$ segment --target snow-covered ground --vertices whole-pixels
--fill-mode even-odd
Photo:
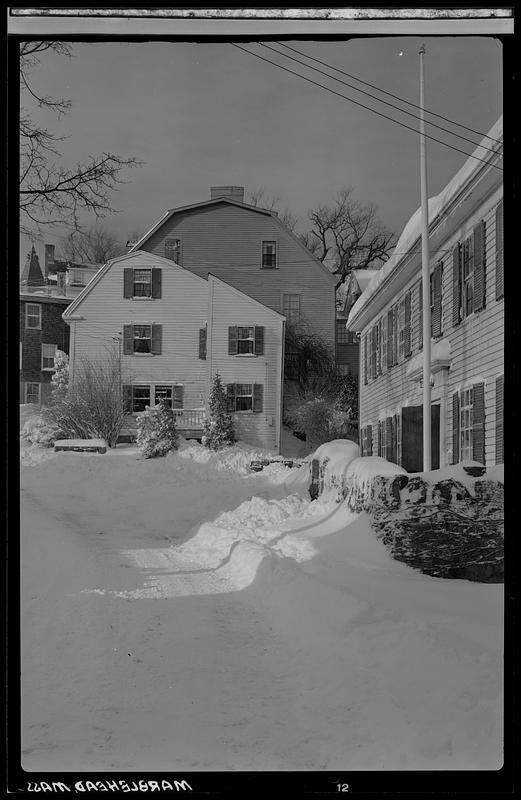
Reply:
[[[275,463],[260,473],[249,473],[249,459],[264,455],[238,446],[214,455],[198,445],[187,445],[167,458],[144,460],[133,447],[119,447],[105,455],[59,452],[24,446],[21,461],[22,657],[22,764],[27,771],[80,770],[302,770],[499,769],[502,763],[502,672],[503,586],[428,578],[393,560],[373,535],[365,515],[352,515],[343,505],[308,500],[306,467],[292,470]]]

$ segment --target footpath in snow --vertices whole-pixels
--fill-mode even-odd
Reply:
[[[393,560],[371,531],[367,518],[333,502],[309,501],[307,470],[272,465],[256,475],[247,470],[253,451],[238,447],[213,455],[197,445],[189,445],[164,459],[142,460],[133,448],[119,448],[104,455],[61,453],[26,447],[22,454],[22,706],[23,764],[26,769],[145,770],[266,770],[499,769],[502,762],[502,585],[431,579]]]

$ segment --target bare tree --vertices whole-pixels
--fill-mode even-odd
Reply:
[[[386,228],[377,216],[377,208],[372,204],[364,205],[355,199],[351,188],[343,188],[331,205],[320,205],[310,211],[309,216],[312,227],[307,241],[314,242],[314,254],[322,261],[331,260],[333,265],[332,273],[338,276],[337,289],[353,269],[378,268],[388,259],[395,242],[395,235]]]
[[[86,263],[103,264],[110,259],[128,252],[125,244],[119,241],[116,236],[101,225],[95,225],[84,231],[71,231],[67,236],[62,238],[61,251],[66,260]]]
[[[294,231],[298,221],[298,219],[287,207],[280,209],[280,198],[277,196],[269,196],[262,186],[247,195],[247,201],[250,205],[276,212],[278,217],[289,230]]]
[[[21,232],[30,234],[43,225],[56,224],[68,225],[75,229],[80,229],[79,215],[83,211],[93,213],[98,219],[114,211],[109,202],[109,196],[123,181],[121,177],[122,170],[140,165],[136,158],[127,158],[108,152],[95,156],[91,155],[71,168],[57,163],[60,157],[59,144],[65,137],[54,134],[48,128],[40,126],[34,119],[34,107],[55,113],[59,118],[71,108],[71,101],[44,95],[33,88],[29,80],[32,70],[39,64],[42,54],[51,51],[59,55],[72,56],[71,45],[57,41],[27,41],[20,44],[20,80],[22,100],[27,99],[33,106],[32,112],[22,105],[20,117],[20,194]]]

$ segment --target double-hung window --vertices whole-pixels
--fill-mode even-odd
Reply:
[[[152,286],[151,269],[134,269],[133,293],[134,297],[152,297]]]
[[[41,349],[41,367],[42,371],[54,371],[54,358],[57,348],[57,344],[42,344]]]
[[[152,325],[133,325],[133,353],[152,353]]]
[[[350,332],[346,328],[346,322],[339,319],[336,323],[336,338],[337,344],[347,344],[351,343],[351,336]]]
[[[132,385],[132,413],[139,413],[145,410],[146,406],[150,406],[150,385]]]
[[[253,407],[253,384],[235,384],[235,411],[250,411]]]
[[[177,264],[181,265],[182,259],[182,243],[180,238],[169,238],[165,240],[165,251],[164,249],[165,258],[172,260]]]
[[[25,327],[29,329],[41,329],[41,324],[42,308],[40,304],[35,304],[27,303],[25,307],[26,312],[25,321]]]
[[[297,323],[300,319],[300,294],[284,293],[283,292],[282,312],[289,323]]]
[[[238,327],[237,354],[254,354],[254,327]]]
[[[262,241],[262,269],[273,269],[277,268],[277,243],[274,239],[269,241]]]
[[[40,404],[40,394],[41,384],[34,382],[25,382],[25,403],[32,404]]]

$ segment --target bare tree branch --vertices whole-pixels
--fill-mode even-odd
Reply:
[[[289,230],[294,231],[299,219],[287,208],[280,209],[280,198],[277,196],[269,196],[263,187],[259,187],[247,195],[247,203],[256,207],[263,208],[276,213],[279,218]]]
[[[19,130],[20,142],[20,195],[21,231],[32,235],[44,225],[64,225],[81,231],[80,216],[82,212],[89,212],[99,219],[116,210],[110,205],[110,195],[120,184],[125,183],[121,176],[124,170],[141,165],[135,158],[127,158],[108,152],[95,156],[89,155],[86,161],[79,162],[73,168],[58,164],[61,155],[57,144],[65,138],[37,124],[32,114],[22,107]],[[46,96],[35,89],[29,77],[33,69],[38,66],[42,54],[51,51],[57,54],[72,57],[72,47],[64,42],[49,41],[23,42],[20,46],[20,79],[21,93],[40,109],[50,110],[59,117],[70,109],[71,104],[68,100]]]
[[[353,269],[378,268],[388,259],[395,242],[395,234],[384,227],[383,223],[378,219],[376,207],[372,204],[364,205],[355,199],[351,188],[344,188],[339,192],[332,205],[319,205],[309,212],[309,219],[312,224],[311,230],[302,241],[307,245],[314,242],[314,254],[323,262],[329,255],[334,261],[333,274],[338,275],[337,289]]]

